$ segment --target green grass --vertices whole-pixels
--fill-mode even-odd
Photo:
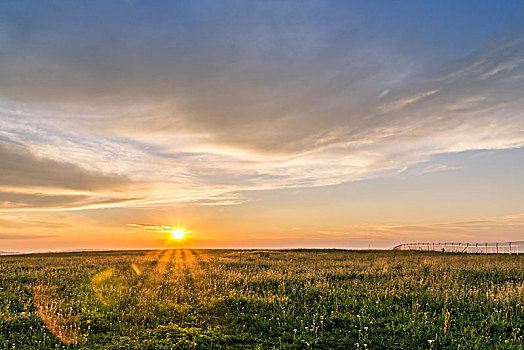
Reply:
[[[347,349],[524,349],[524,256],[447,254],[414,252],[317,250],[263,251],[203,250],[171,251],[71,253],[0,257],[0,349],[41,349],[60,348],[83,349],[183,349],[227,348]]]

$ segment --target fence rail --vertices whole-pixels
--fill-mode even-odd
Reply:
[[[451,242],[439,242],[411,243],[400,244],[394,247],[393,250],[400,250],[404,251],[406,250],[427,251],[446,252],[480,254],[514,254],[519,255],[524,253],[524,241],[518,241],[514,242],[477,243]]]

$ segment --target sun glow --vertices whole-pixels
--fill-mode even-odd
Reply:
[[[185,238],[187,233],[191,232],[192,231],[188,231],[182,228],[175,228],[169,231],[171,234],[171,239],[176,240],[181,240]]]

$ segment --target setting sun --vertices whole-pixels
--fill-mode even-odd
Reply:
[[[170,230],[171,234],[171,238],[174,240],[181,240],[185,238],[186,234],[190,232],[182,228],[176,228],[172,230]]]

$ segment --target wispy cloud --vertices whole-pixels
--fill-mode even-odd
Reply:
[[[128,226],[139,229],[149,231],[164,231],[172,229],[174,227],[164,225],[146,224],[134,223],[130,223],[132,224],[128,224]]]
[[[332,185],[381,176],[393,176],[438,154],[483,149],[504,149],[524,146],[523,79],[523,40],[502,40],[488,49],[449,60],[429,58],[415,47],[398,50],[394,33],[371,34],[348,22],[345,15],[326,22],[334,13],[317,4],[307,6],[298,13],[286,5],[271,10],[270,20],[263,5],[258,3],[252,14],[226,21],[195,6],[194,24],[173,28],[165,18],[156,27],[138,26],[125,20],[117,26],[106,20],[91,31],[56,30],[55,22],[71,29],[86,21],[82,14],[95,10],[86,7],[72,8],[68,19],[53,13],[50,19],[43,19],[35,8],[28,9],[33,26],[24,26],[13,16],[7,21],[0,61],[1,96],[0,117],[0,200],[1,210],[64,210],[130,206],[206,205],[237,204],[247,200],[247,191]],[[449,169],[444,165],[430,165],[421,173]],[[105,6],[99,15],[107,19],[111,12]],[[52,42],[46,42],[48,32],[57,36]],[[126,6],[124,10],[133,13],[138,9]],[[389,37],[373,42],[368,37]]]
[[[417,102],[425,98],[435,94],[440,90],[436,89],[434,90],[426,91],[407,97],[401,99],[396,101],[391,102],[380,107],[383,111],[390,112],[401,109],[409,105]]]
[[[375,224],[359,224],[347,227],[343,230],[322,230],[318,231],[319,234],[324,235],[326,239],[359,241],[364,242],[386,243],[390,245],[415,241],[422,242],[443,242],[448,241],[477,243],[475,242],[510,241],[515,241],[523,239],[521,233],[524,228],[524,215],[517,215],[512,216],[494,217],[483,220],[472,221],[440,222],[412,224],[400,224],[389,223]]]
[[[57,237],[52,235],[47,235],[27,234],[8,234],[0,233],[0,240],[23,240],[44,239],[52,238]]]

